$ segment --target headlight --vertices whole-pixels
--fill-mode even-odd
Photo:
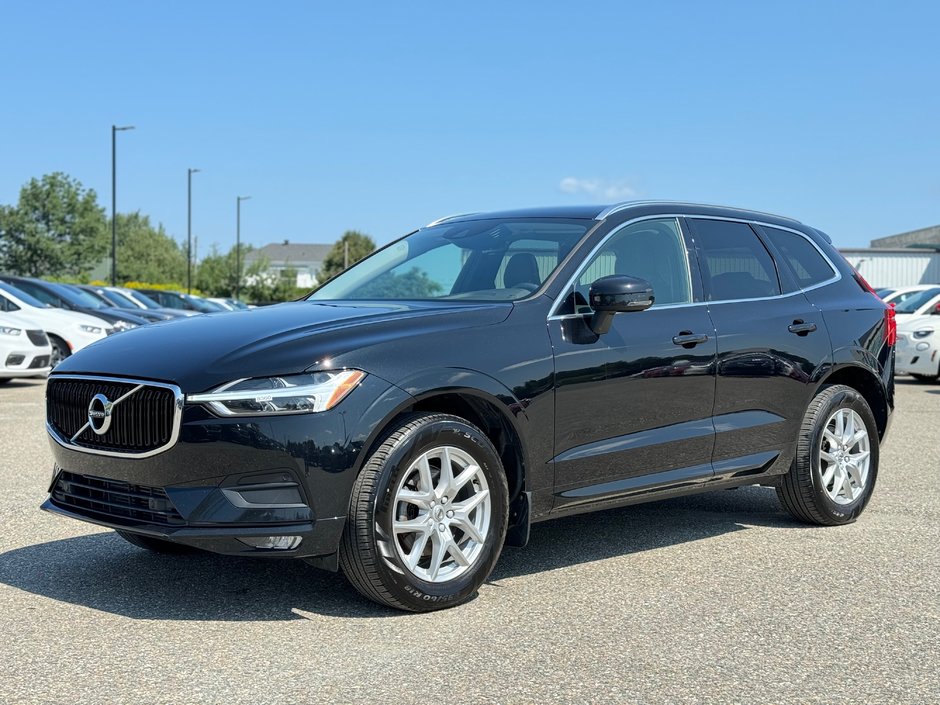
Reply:
[[[12,327],[0,326],[0,334],[13,336],[17,336],[21,334],[21,329],[14,328]]]
[[[117,332],[128,330],[137,327],[137,324],[127,321],[118,320],[113,325],[114,330]]]
[[[324,411],[334,407],[365,378],[366,374],[358,370],[340,370],[316,372],[276,377],[237,380],[226,384],[211,392],[186,396],[188,402],[205,404],[216,413],[223,416],[246,416],[312,413]]]
[[[934,330],[932,329],[925,329],[912,332],[915,339],[921,339],[926,338],[933,334]]]
[[[104,330],[100,327],[94,326],[81,324],[79,326],[80,330],[86,333],[93,334],[101,334]]]

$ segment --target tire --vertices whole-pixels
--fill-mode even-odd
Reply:
[[[339,554],[341,568],[349,581],[362,595],[380,604],[407,611],[424,612],[455,606],[472,598],[495,566],[503,546],[508,520],[508,492],[506,476],[499,456],[489,439],[480,430],[462,418],[444,414],[424,414],[402,418],[399,427],[388,435],[366,462],[353,487]],[[454,483],[448,482],[441,470],[449,466]]]
[[[197,550],[192,547],[152,537],[119,530],[115,532],[123,539],[137,547],[156,553],[177,555],[191,553]]]
[[[8,383],[12,381],[13,378],[0,378],[0,386],[1,386]]]
[[[777,493],[784,508],[797,519],[808,523],[831,526],[854,522],[865,508],[871,496],[877,479],[879,456],[879,439],[876,421],[864,397],[852,388],[841,385],[831,385],[822,388],[807,408],[800,431],[796,455],[787,474],[782,477]],[[858,438],[860,421],[867,438],[850,443],[844,440],[851,435]],[[868,465],[862,469],[863,461],[859,460],[867,450]],[[844,435],[840,434],[837,415],[842,418]],[[853,431],[849,431],[849,417],[852,421]]]
[[[50,366],[54,368],[65,359],[71,355],[71,351],[67,343],[57,336],[49,335],[49,341],[52,348],[50,359]]]

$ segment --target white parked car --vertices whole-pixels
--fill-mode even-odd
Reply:
[[[24,314],[0,312],[0,384],[4,384],[14,378],[44,377],[51,371],[52,348],[46,334],[36,322]]]
[[[934,289],[940,290],[940,285],[936,284],[924,284],[920,285],[916,285],[887,290],[891,293],[881,296],[886,303],[893,303],[897,306],[903,303],[912,297],[924,291]]]
[[[921,316],[909,319],[898,325],[897,334],[896,363],[896,373],[909,374],[922,381],[936,381],[940,376],[940,311],[932,315]]]
[[[52,349],[51,356],[51,364],[53,368],[58,362],[90,344],[106,337],[114,330],[104,320],[82,313],[49,307],[33,297],[3,282],[0,282],[0,312],[9,313],[20,313],[27,316],[46,332]]]
[[[934,285],[912,295],[901,303],[895,305],[896,319],[899,325],[915,318],[940,312],[940,286]]]

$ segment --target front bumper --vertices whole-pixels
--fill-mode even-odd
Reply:
[[[905,335],[898,335],[898,348],[896,354],[896,372],[903,374],[918,374],[930,376],[937,375],[940,370],[940,347],[934,339],[935,335],[925,339],[917,339],[909,338]]]
[[[352,486],[367,448],[388,414],[411,399],[406,393],[371,375],[335,409],[324,413],[266,417],[218,418],[197,404],[184,407],[177,441],[165,451],[148,457],[92,454],[50,439],[55,461],[49,496],[41,509],[110,528],[146,535],[219,553],[264,556],[309,557],[333,554],[338,550]],[[280,536],[301,537],[298,547],[286,550],[253,547],[238,539]]]

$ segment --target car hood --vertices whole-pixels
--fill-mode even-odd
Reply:
[[[512,304],[473,304],[442,302],[393,303],[301,301],[247,310],[222,312],[155,323],[115,335],[71,356],[57,367],[55,372],[121,376],[175,382],[187,393],[203,391],[235,379],[295,373],[312,367],[329,365],[330,359],[342,354],[424,332],[491,325],[504,320],[512,310]]]
[[[55,308],[24,307],[20,310],[31,319],[38,323],[40,328],[46,331],[55,333],[66,338],[77,326],[82,325],[98,327],[102,329],[102,333],[110,327],[110,323],[100,318],[75,311]]]

